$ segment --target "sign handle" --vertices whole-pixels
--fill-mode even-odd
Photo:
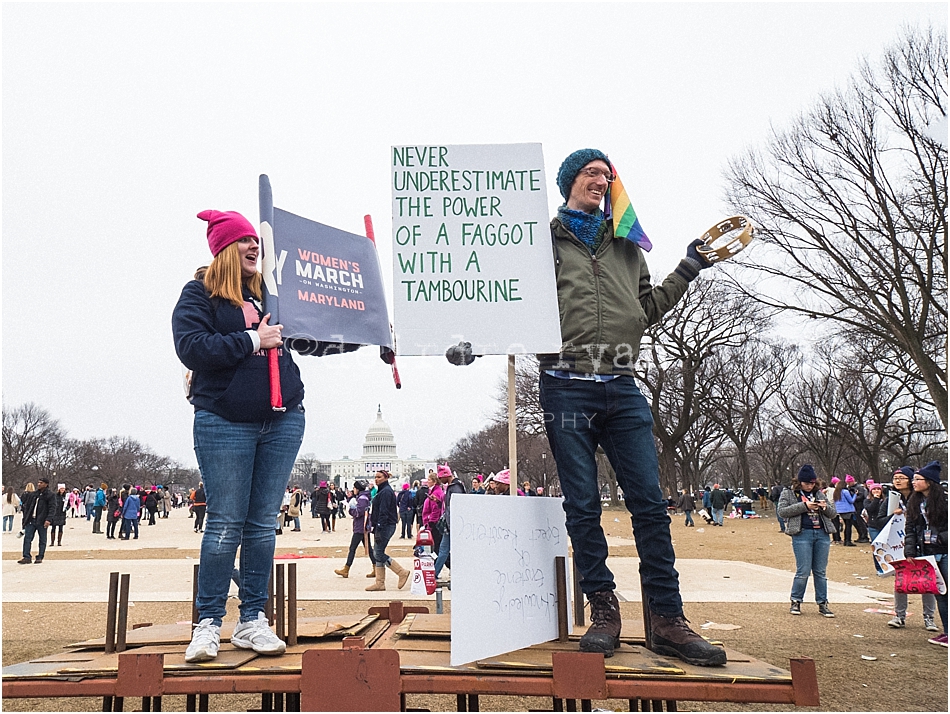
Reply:
[[[518,481],[517,460],[517,446],[516,439],[517,433],[515,383],[516,385],[515,355],[508,355],[508,382],[507,386],[508,404],[509,468],[509,482],[510,495],[517,496]]]
[[[272,410],[276,412],[283,412],[287,410],[282,403],[282,396],[277,348],[271,348],[267,350],[271,406]]]
[[[395,354],[395,348],[396,344],[392,329],[392,323],[390,323],[390,330],[393,337],[393,348],[392,352],[389,356],[391,360],[389,362],[391,366],[396,389],[401,389],[401,380],[396,363]],[[366,237],[372,241],[375,248],[376,243],[374,230],[371,215],[367,214],[364,217],[364,224]]]

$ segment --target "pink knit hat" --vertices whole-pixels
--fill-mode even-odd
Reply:
[[[452,476],[452,472],[449,466],[445,464],[442,464],[438,466],[437,474],[439,479],[446,480]]]
[[[197,214],[198,218],[208,222],[207,235],[209,246],[213,256],[217,256],[225,247],[247,236],[258,237],[253,225],[243,216],[239,213],[232,211],[223,212],[215,210],[206,210]]]
[[[853,476],[849,474],[847,474],[845,479],[846,483],[851,484],[855,483],[855,480]]]
[[[494,476],[495,480],[503,484],[510,485],[510,469],[506,469],[499,472]]]
[[[832,484],[836,484],[840,482],[840,480],[839,478],[835,476],[836,477],[832,477],[831,482]]]

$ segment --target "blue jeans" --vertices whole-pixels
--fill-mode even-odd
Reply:
[[[723,525],[724,517],[724,509],[718,509],[712,508],[712,514],[714,522],[720,524],[718,525]]]
[[[450,555],[450,533],[447,531],[443,533],[436,561],[434,575],[438,578]]]
[[[126,539],[128,539],[132,530],[134,529],[135,538],[139,538],[139,521],[137,517],[132,518],[123,518],[123,522],[120,536]]]
[[[400,514],[401,526],[401,538],[412,538],[413,511],[405,511]]]
[[[374,545],[374,556],[376,567],[386,567],[390,564],[391,558],[384,552],[396,529],[396,523],[387,525],[382,525],[373,531]]]
[[[796,568],[791,595],[791,601],[802,602],[804,597],[809,575],[813,573],[816,603],[822,603],[827,602],[827,581],[826,572],[830,548],[829,535],[821,529],[803,529],[801,533],[792,537],[793,550],[796,561]]]
[[[640,559],[641,584],[651,610],[665,617],[683,614],[666,502],[659,486],[658,461],[652,430],[653,420],[649,406],[632,377],[622,376],[607,382],[561,379],[542,373],[540,379],[540,402],[543,409],[547,434],[558,469],[568,532],[573,545],[575,561],[582,577],[581,589],[586,594],[615,589],[614,577],[606,564],[608,549],[601,523],[602,512],[597,477],[596,448],[603,447],[625,496],[624,503],[631,515],[638,553],[650,555]]]
[[[786,523],[785,519],[778,515],[777,506],[777,502],[773,503],[775,510],[777,519],[780,527],[780,530],[783,534],[786,530]]]
[[[3,531],[6,532],[8,531],[12,533],[14,521],[15,515],[3,516]]]
[[[38,534],[38,541],[39,539],[37,560],[41,560],[44,558],[47,544],[47,529],[44,525],[29,524],[24,527],[23,547],[22,552],[23,558],[31,559],[31,548],[34,536]]]
[[[684,512],[685,516],[685,525],[694,525],[694,522],[692,516],[692,512],[690,511],[686,511]]]
[[[262,422],[239,423],[229,421],[209,411],[200,410],[195,413],[193,434],[197,459],[206,494],[207,520],[201,546],[197,604],[199,619],[210,618],[219,626],[225,614],[228,591],[236,553],[240,545],[240,618],[242,622],[253,620],[264,611],[276,540],[275,525],[285,490],[304,434],[305,422],[303,406]]]

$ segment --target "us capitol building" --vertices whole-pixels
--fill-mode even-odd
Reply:
[[[347,456],[329,463],[329,479],[346,488],[358,479],[372,479],[372,474],[381,469],[389,471],[393,475],[395,483],[419,478],[423,478],[423,474],[412,475],[418,470],[424,474],[428,468],[435,468],[435,459],[426,460],[413,455],[405,459],[400,459],[397,454],[397,446],[391,429],[384,419],[379,405],[375,421],[368,429],[363,444],[361,457],[356,459]],[[325,461],[318,470],[322,473],[321,478],[326,479],[327,465]]]

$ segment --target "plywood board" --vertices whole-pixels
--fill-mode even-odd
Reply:
[[[191,640],[192,628],[190,624],[176,624],[157,625],[131,630],[126,633],[126,643],[128,647],[137,646],[170,644],[182,644],[187,645]],[[69,645],[67,647],[105,647],[105,638],[101,637]],[[236,623],[232,622],[225,622],[222,626],[220,635],[223,642],[229,640]]]
[[[406,636],[437,637],[439,636],[449,638],[451,634],[451,617],[447,614],[433,614],[413,613],[406,616],[405,620],[396,633]]]
[[[30,661],[34,663],[51,662],[67,662],[88,661],[93,659],[102,654],[101,650],[91,649],[85,649],[83,650],[76,650],[59,653],[31,660]]]
[[[127,650],[142,654],[159,652],[164,654],[164,671],[204,671],[233,670],[249,662],[259,656],[252,650],[240,649],[228,644],[222,644],[217,657],[209,662],[191,663],[185,662],[184,648],[175,645],[173,649],[165,647],[146,647]],[[60,673],[66,675],[84,675],[88,676],[117,674],[119,653],[104,654],[89,662],[75,663],[71,666],[61,667]]]

